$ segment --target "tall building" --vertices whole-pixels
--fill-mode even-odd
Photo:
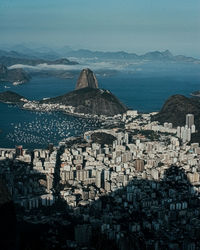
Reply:
[[[135,163],[135,167],[136,171],[141,172],[144,170],[144,161],[140,159],[136,159]]]
[[[96,174],[96,178],[95,183],[98,188],[104,188],[104,170],[97,170]]]
[[[104,169],[104,179],[105,181],[109,181],[110,179],[110,171],[106,169],[105,171]]]
[[[186,126],[187,124],[188,128],[191,128],[192,125],[194,125],[194,115],[192,114],[187,114],[186,117]]]
[[[188,135],[187,130],[189,129],[185,128],[183,131],[182,138],[183,143],[185,143],[187,140]]]
[[[187,141],[191,141],[191,129],[189,127],[187,130]]]
[[[195,125],[194,123],[191,127],[191,133],[195,133],[196,130]]]
[[[52,189],[53,185],[53,176],[49,175],[47,175],[46,179],[47,177],[47,189],[49,193],[51,189]]]
[[[124,139],[126,144],[129,144],[129,137],[128,133],[125,133],[125,138]]]
[[[177,137],[179,137],[180,139],[181,135],[181,129],[179,125],[177,128]]]

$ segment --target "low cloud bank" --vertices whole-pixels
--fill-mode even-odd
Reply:
[[[81,70],[84,68],[89,68],[94,71],[101,70],[111,70],[124,71],[128,70],[135,71],[142,71],[141,67],[138,68],[138,64],[139,65],[143,63],[136,62],[116,61],[92,61],[88,59],[88,61],[84,59],[79,59],[79,64],[75,65],[50,65],[46,63],[42,64],[39,64],[35,66],[26,65],[22,64],[16,64],[9,67],[9,69],[23,68],[26,69],[33,71],[51,70],[55,70],[70,71]]]

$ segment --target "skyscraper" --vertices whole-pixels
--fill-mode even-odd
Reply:
[[[187,124],[188,128],[191,128],[192,125],[194,125],[194,115],[192,114],[187,114],[186,117],[186,126]]]

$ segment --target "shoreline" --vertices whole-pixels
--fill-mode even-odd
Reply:
[[[17,103],[6,101],[0,101],[0,103],[6,104],[8,105],[12,105],[17,107],[23,110],[26,110],[34,112],[43,112],[47,113],[56,112],[62,112],[64,114],[80,118],[87,119],[92,119],[102,121],[110,120],[111,119],[116,121],[120,120],[109,116],[101,115],[95,115],[79,113],[75,113],[66,111],[60,108],[54,108],[47,110],[41,108],[37,109],[25,107],[22,106],[26,103],[22,102],[15,102]],[[124,114],[116,114],[121,116]]]
[[[74,113],[65,111],[61,109],[46,110],[40,109],[34,109],[21,107],[17,105],[20,109],[25,110],[31,111],[34,112],[42,112],[46,113],[61,112],[63,114],[75,117],[86,119],[91,119],[100,121],[104,122],[103,121],[111,120],[118,121],[120,120],[112,117],[107,117],[103,118],[98,116],[99,115],[94,115]],[[7,104],[11,104],[13,103],[5,103]],[[12,104],[14,105],[16,105],[16,104]],[[119,114],[122,115],[124,114]]]
[[[37,114],[38,113],[43,113],[45,116],[45,113],[51,115],[53,115],[53,113],[59,113],[63,115],[70,116],[75,118],[75,117],[83,119],[82,121],[80,120],[81,123],[89,122],[90,120],[96,122],[100,124],[99,126],[101,126],[98,128],[94,128],[94,130],[101,128],[102,129],[107,128],[107,127],[112,125],[113,124],[119,124],[121,119],[118,118],[118,119],[111,117],[106,117],[103,119],[97,116],[89,116],[86,114],[80,114],[67,112],[62,109],[57,108],[57,109],[48,110],[38,109],[39,110],[24,108],[23,106],[23,102],[19,103],[6,102],[2,102],[3,104],[10,105],[14,108],[18,108],[20,110],[24,110],[31,111]],[[15,147],[19,144],[18,142],[14,143],[13,147],[10,147],[8,144],[6,148],[3,144],[1,148],[4,148],[5,150],[9,150],[13,149],[14,151]],[[33,150],[36,148],[35,145],[29,146],[22,144],[24,143],[20,143],[21,144],[26,147],[24,148],[28,150]],[[48,147],[48,143],[44,144],[46,145],[42,145],[37,149],[44,149]],[[90,126],[90,128],[82,133],[81,133],[78,135],[82,137],[84,133],[88,131],[92,131],[93,130]],[[62,140],[57,140],[59,141],[54,142],[55,147],[58,147],[60,142],[62,142]],[[68,136],[66,131],[66,136],[64,140],[68,140],[72,135]],[[66,119],[71,119],[69,118],[68,118]]]
[[[200,94],[196,94],[190,93],[191,96],[196,97],[200,97]]]

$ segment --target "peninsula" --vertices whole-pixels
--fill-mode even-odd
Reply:
[[[23,104],[25,101],[29,101],[22,96],[14,92],[10,91],[4,91],[6,92],[1,92],[0,95],[0,102],[12,104]]]
[[[39,102],[33,101],[35,102],[28,102],[23,105],[23,108],[27,109],[47,111],[58,110],[64,111],[68,113],[89,117],[94,116],[112,116],[125,113],[128,108],[122,103],[108,90],[98,88],[98,83],[96,77],[93,72],[89,69],[83,69],[80,74],[79,78],[77,82],[75,90],[64,95],[39,101]]]
[[[11,82],[17,84],[15,85],[27,82],[31,79],[30,78],[29,74],[24,71],[24,70],[20,68],[16,69],[8,69],[5,65],[1,64],[0,65],[0,83],[3,82]]]

